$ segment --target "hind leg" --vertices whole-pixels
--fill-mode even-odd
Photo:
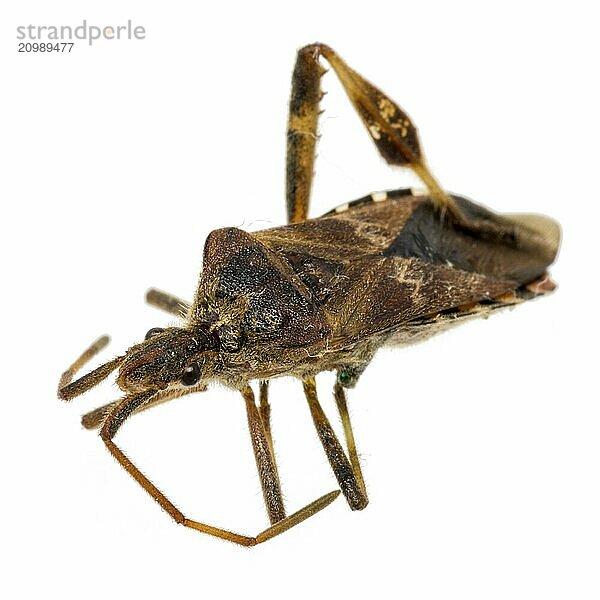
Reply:
[[[393,100],[347,65],[335,51],[326,45],[317,43],[299,49],[292,79],[292,87],[289,111],[287,139],[286,196],[288,222],[295,223],[305,220],[308,216],[316,150],[319,103],[323,95],[320,88],[320,80],[325,71],[318,61],[322,57],[331,65],[380,154],[389,164],[409,167],[418,175],[428,188],[433,202],[441,209],[455,211],[454,202],[443,190],[429,171],[422,152],[416,128],[408,116]]]

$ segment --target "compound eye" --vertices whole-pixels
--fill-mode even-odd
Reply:
[[[162,328],[154,327],[156,328],[151,328],[146,334],[145,336],[145,340],[147,340],[163,332],[165,330]]]
[[[193,363],[185,368],[182,375],[181,379],[181,383],[186,386],[190,386],[194,385],[199,381],[201,374],[200,368],[197,363]]]

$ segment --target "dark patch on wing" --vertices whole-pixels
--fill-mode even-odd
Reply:
[[[554,253],[548,253],[547,244],[533,232],[525,229],[515,221],[491,211],[462,197],[452,195],[464,218],[464,223],[456,225],[447,214],[442,216],[427,197],[417,206],[409,219],[383,254],[387,257],[416,258],[429,264],[451,266],[464,271],[477,273],[496,279],[510,279],[522,284],[539,277],[553,260]]]
[[[401,231],[391,244],[382,254],[387,257],[417,258],[431,264],[455,266],[463,270],[470,271],[475,270],[464,249],[456,245],[456,233],[450,224],[446,221],[441,219],[439,214],[430,202],[424,202],[417,206]]]

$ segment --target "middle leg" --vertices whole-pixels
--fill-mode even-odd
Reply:
[[[314,377],[308,377],[303,382],[305,395],[309,406],[315,427],[330,464],[343,494],[352,510],[362,510],[368,505],[368,499],[357,458],[355,466],[348,459],[333,429],[318,400],[315,381]],[[344,422],[344,431],[350,446],[351,457],[356,453],[351,427],[349,430]],[[345,406],[344,402],[340,412],[344,421],[343,411]],[[338,407],[341,406],[337,396]]]
[[[366,488],[355,443],[353,431],[347,405],[345,390],[343,386],[337,381],[334,388],[334,395],[344,430],[344,435],[353,472],[356,478],[358,484],[363,493],[367,496]]]

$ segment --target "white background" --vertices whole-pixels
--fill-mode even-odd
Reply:
[[[598,598],[600,594],[600,429],[597,384],[598,133],[597,22],[590,2],[466,2],[266,3],[136,3],[107,0],[90,5],[79,2],[4,2],[1,9],[0,188],[2,203],[2,506],[2,597],[293,598]],[[309,521],[265,545],[248,550],[177,527],[113,461],[96,435],[80,428],[78,415],[119,395],[111,381],[68,405],[54,397],[59,374],[87,343],[105,331],[114,337],[101,359],[108,359],[142,338],[147,329],[173,321],[142,303],[145,290],[154,285],[191,299],[194,292],[205,236],[216,227],[232,225],[254,230],[283,223],[285,126],[290,76],[297,47],[318,40],[331,44],[350,64],[393,96],[416,121],[432,170],[445,187],[503,211],[543,212],[563,224],[563,249],[552,271],[561,288],[553,296],[463,327],[413,348],[381,352],[349,399],[371,501],[363,513],[351,513],[342,499]],[[241,399],[232,391],[213,389],[134,417],[118,436],[119,443],[190,517],[253,535],[267,526]],[[411,176],[383,164],[331,73],[324,81],[325,97],[312,215],[372,191],[416,184]],[[281,380],[272,385],[273,425],[287,507],[292,511],[335,487],[297,382]],[[17,25],[79,25],[85,17],[90,25],[121,25],[129,19],[147,29],[145,41],[77,42],[71,54],[17,54]],[[328,374],[321,378],[321,398],[337,428]]]

